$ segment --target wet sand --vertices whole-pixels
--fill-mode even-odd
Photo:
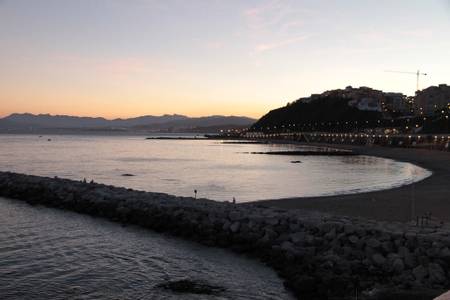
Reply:
[[[378,220],[393,221],[410,221],[430,211],[433,217],[440,221],[450,221],[450,152],[444,152],[421,149],[399,148],[392,148],[376,146],[369,147],[363,146],[358,146],[319,144],[305,144],[315,146],[329,146],[356,151],[360,154],[375,156],[393,159],[398,161],[409,162],[432,171],[432,175],[424,180],[416,183],[388,190],[355,194],[317,197],[302,197],[282,199],[264,200],[258,201],[261,205],[277,207],[285,209],[305,209],[321,211],[342,215],[355,216]]]

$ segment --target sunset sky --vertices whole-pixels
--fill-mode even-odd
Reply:
[[[413,94],[416,84],[414,75],[388,73],[384,70],[415,71],[419,68],[430,75],[421,79],[421,87],[445,83],[450,84],[450,0],[363,1],[271,0],[252,1],[212,0],[195,1],[147,0],[0,0],[0,116],[21,112],[100,116],[111,118],[154,114],[175,113],[193,116],[220,114],[259,117],[269,110],[301,97],[331,89],[362,85],[384,90]]]

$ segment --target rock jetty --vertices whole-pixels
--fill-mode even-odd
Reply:
[[[123,222],[135,224],[160,232],[165,232],[202,243],[209,246],[225,247],[261,260],[276,270],[297,297],[303,299],[353,299],[356,295],[361,299],[431,299],[450,287],[450,230],[444,226],[430,226],[422,228],[400,223],[386,223],[298,210],[286,211],[255,205],[243,205],[140,191],[94,183],[25,175],[0,171],[0,196],[27,201],[31,204],[37,204],[66,209]]]

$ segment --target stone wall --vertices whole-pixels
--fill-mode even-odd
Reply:
[[[161,232],[165,232],[196,241],[209,246],[226,247],[259,259],[274,268],[297,297],[303,299],[348,299],[359,295],[358,299],[402,299],[417,299],[427,294],[430,299],[450,286],[450,231],[442,226],[419,228],[405,224],[387,223],[302,211],[284,211],[256,205],[240,205],[186,197],[178,197],[160,193],[145,192],[93,183],[88,183],[55,178],[48,178],[5,172],[0,172],[0,196],[23,200],[31,204],[40,204],[108,218],[115,221],[137,224]]]

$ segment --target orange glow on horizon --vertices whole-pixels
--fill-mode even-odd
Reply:
[[[53,114],[113,118],[126,118],[147,115],[180,114],[193,117],[213,115],[231,115],[258,118],[270,111],[302,97],[338,88],[366,86],[385,91],[414,95],[416,85],[415,76],[387,73],[383,70],[422,70],[430,75],[420,79],[421,88],[449,82],[450,48],[447,6],[443,6],[441,1],[392,1],[387,5],[371,2],[364,3],[364,10],[358,1],[335,2],[325,1],[188,1],[120,1],[0,1],[0,117],[14,113]],[[398,19],[398,11],[402,11],[404,18]],[[377,19],[373,18],[373,11],[377,11]],[[418,25],[416,20],[428,20]],[[336,11],[340,11],[338,23]]]
[[[0,119],[15,113],[45,114],[56,115],[64,115],[84,117],[102,117],[106,119],[113,119],[120,118],[124,119],[148,115],[158,116],[167,114],[168,115],[176,114],[191,117],[199,117],[215,115],[236,116],[243,116],[257,119],[273,108],[261,109],[257,112],[243,101],[241,105],[236,104],[216,106],[199,103],[196,105],[164,105],[164,101],[150,101],[142,104],[141,101],[113,101],[97,100],[90,103],[87,101],[78,101],[73,99],[57,102],[57,106],[52,99],[31,101],[27,100],[6,102],[0,96],[0,102],[2,105],[0,108]],[[13,99],[16,97],[8,97],[8,99]]]

